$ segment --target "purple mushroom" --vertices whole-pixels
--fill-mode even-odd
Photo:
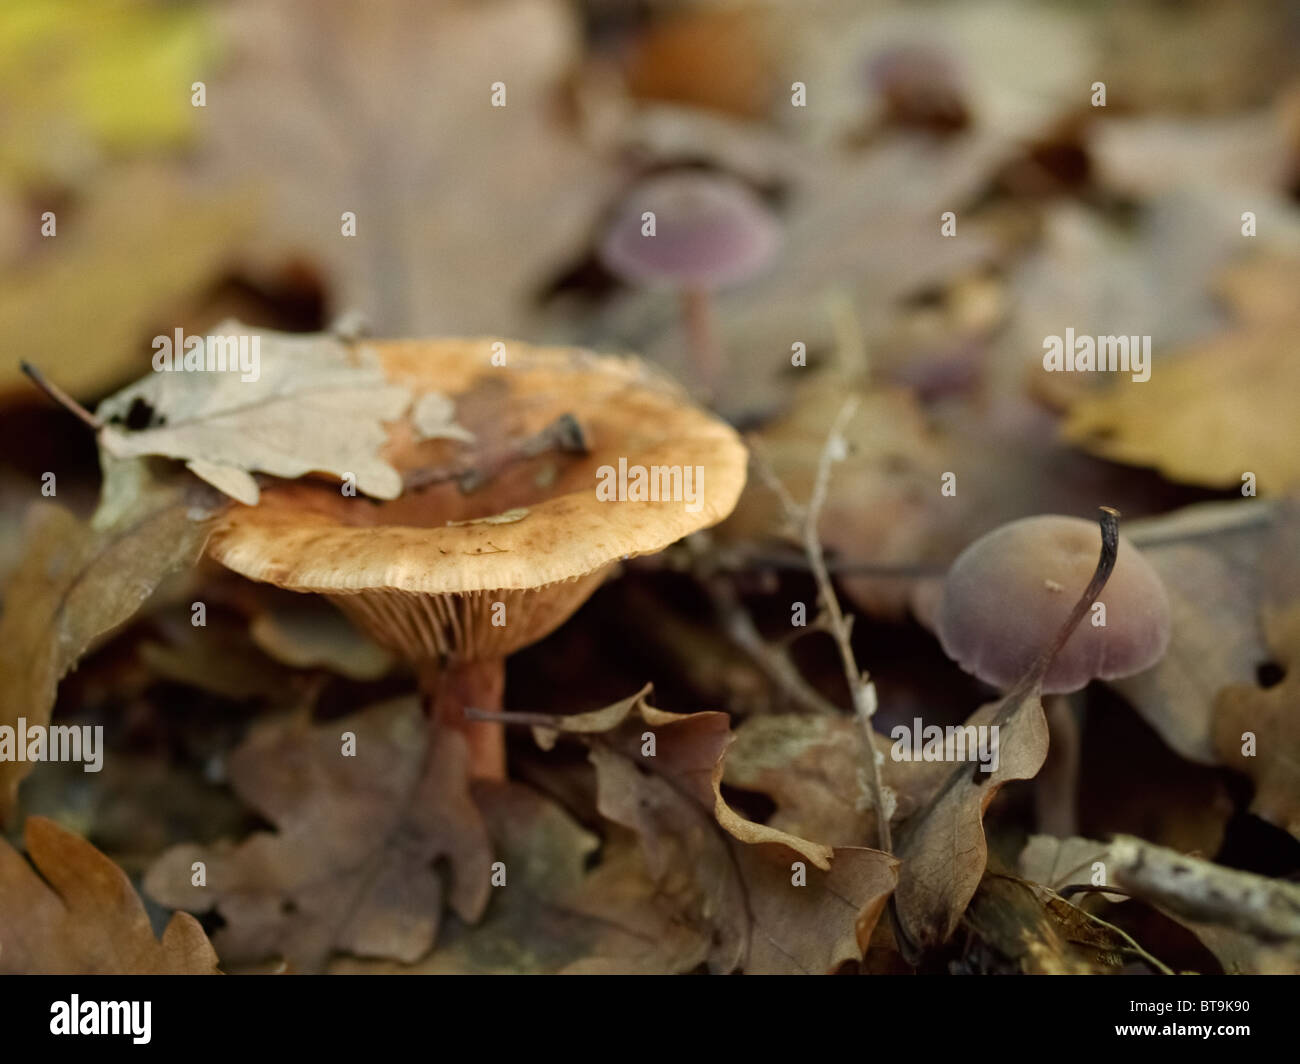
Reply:
[[[1094,522],[1066,516],[1041,515],[1010,522],[975,541],[954,561],[945,580],[937,614],[937,631],[945,653],[968,672],[1004,691],[1020,680],[1067,618],[1097,564],[1097,528]],[[1080,690],[1093,679],[1118,679],[1150,668],[1165,654],[1171,635],[1170,605],[1164,585],[1154,569],[1130,542],[1121,535],[1115,567],[1090,616],[1085,617],[1055,657],[1043,681],[1044,705],[1052,731],[1055,761],[1077,755],[1077,729],[1065,695]],[[1043,772],[1048,787],[1068,780],[1070,793],[1039,794],[1040,826],[1062,835],[1074,833],[1073,772],[1051,772],[1051,762]]]
[[[781,239],[776,217],[750,188],[736,179],[721,175],[690,171],[653,177],[635,186],[620,204],[599,248],[600,257],[610,271],[628,283],[644,286],[670,286],[678,289],[682,296],[685,325],[691,343],[702,390],[711,397],[724,364],[712,323],[711,292],[739,284],[758,273],[771,261]]]

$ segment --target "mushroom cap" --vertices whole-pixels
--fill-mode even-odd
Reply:
[[[337,484],[304,479],[278,482],[263,491],[259,506],[234,506],[218,524],[207,548],[214,560],[247,577],[296,591],[327,594],[382,641],[412,658],[500,655],[541,638],[580,606],[618,559],[653,552],[720,520],[733,509],[745,481],[747,453],[734,429],[693,405],[679,388],[638,360],[506,341],[507,366],[492,365],[493,339],[369,342],[390,380],[410,386],[417,397],[434,391],[454,399],[457,421],[488,448],[538,433],[564,414],[574,414],[586,436],[587,454],[544,454],[510,463],[478,489],[465,494],[453,479],[413,489],[386,503],[342,494]],[[700,469],[697,506],[688,501],[601,501],[596,494],[600,467],[619,468],[620,458],[634,466]],[[391,423],[384,457],[402,472],[453,467],[465,460],[466,444],[450,439],[419,439],[407,420]],[[505,625],[491,624],[494,603],[506,603]]]
[[[760,271],[771,260],[780,241],[780,228],[774,215],[748,186],[731,177],[697,172],[679,172],[650,178],[634,187],[619,206],[599,248],[601,260],[615,275],[635,283],[665,283],[712,288],[740,283]],[[642,235],[643,212],[655,214],[655,235]]]
[[[1101,544],[1097,523],[1074,517],[1043,515],[1013,521],[976,540],[953,563],[946,578],[938,613],[938,633],[944,651],[968,672],[1005,691],[1022,678],[1062,626],[1094,573]],[[1041,686],[1045,694],[1081,690],[1092,678],[1115,679],[1145,670],[1161,658],[1169,645],[1171,625],[1168,595],[1157,573],[1130,542],[1121,535],[1115,567],[1098,600],[1105,604],[1105,626],[1094,626],[1091,613],[1085,616],[1053,661]]]

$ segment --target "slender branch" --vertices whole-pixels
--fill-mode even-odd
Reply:
[[[850,397],[840,408],[819,458],[813,489],[807,506],[799,505],[763,458],[761,446],[754,447],[755,465],[760,475],[780,500],[789,524],[798,531],[810,569],[815,580],[827,630],[836,643],[856,715],[863,729],[867,756],[866,775],[876,813],[879,848],[892,853],[892,835],[890,827],[890,804],[886,802],[871,721],[877,707],[876,691],[868,676],[859,669],[850,645],[852,619],[843,613],[830,578],[828,566],[818,532],[819,521],[827,500],[833,464],[844,456],[845,444],[842,433],[857,410],[858,398]]]
[[[802,517],[802,536],[823,609],[826,613],[831,635],[836,643],[857,716],[864,731],[867,750],[867,776],[875,807],[880,849],[892,852],[889,808],[886,804],[871,720],[877,708],[875,689],[868,676],[859,669],[851,647],[851,619],[844,615],[830,579],[818,530],[819,520],[827,499],[833,463],[843,457],[845,443],[842,434],[857,410],[857,397],[850,397],[843,405],[833,424],[820,456],[811,497]]]
[[[103,428],[103,422],[95,416],[61,388],[48,379],[34,366],[24,360],[20,362],[20,368],[42,391],[59,405],[63,407],[96,432]]]
[[[769,681],[786,693],[789,698],[805,711],[820,714],[836,714],[836,708],[805,681],[782,646],[765,641],[742,604],[731,582],[724,578],[705,576],[700,581],[727,633],[735,644],[743,650]]]

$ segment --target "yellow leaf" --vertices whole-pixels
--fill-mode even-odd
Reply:
[[[1065,439],[1098,456],[1132,465],[1153,466],[1171,480],[1223,489],[1241,487],[1243,473],[1255,473],[1259,495],[1278,495],[1300,483],[1300,323],[1293,319],[1238,331],[1196,347],[1174,361],[1157,362],[1147,383],[1123,381],[1099,396],[1083,398],[1072,407],[1063,427]]]

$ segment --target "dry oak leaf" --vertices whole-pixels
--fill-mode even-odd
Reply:
[[[1254,325],[1193,347],[1174,360],[1158,361],[1147,383],[1120,381],[1099,397],[1085,397],[1073,405],[1063,425],[1064,438],[1093,454],[1117,462],[1154,467],[1171,480],[1214,488],[1241,488],[1245,472],[1254,473],[1260,495],[1279,496],[1300,483],[1300,331],[1293,320]]]
[[[415,698],[378,705],[348,717],[313,726],[301,720],[269,722],[255,729],[230,758],[229,776],[236,793],[278,827],[276,832],[258,832],[238,844],[175,846],[161,856],[144,877],[145,892],[163,904],[197,913],[216,909],[227,923],[214,937],[218,952],[229,965],[246,965],[278,956],[300,971],[319,971],[334,952],[414,962],[429,951],[437,935],[444,896],[463,921],[479,919],[488,900],[491,854],[485,825],[469,794],[465,743],[457,732],[438,732],[434,742]],[[450,866],[450,888],[446,888],[435,862],[444,857]],[[206,884],[194,885],[193,862],[205,863]],[[355,756],[343,754],[348,732],[355,738]]]
[[[41,502],[29,512],[26,551],[6,590],[0,626],[0,688],[5,692],[0,724],[14,727],[24,717],[29,727],[48,724],[59,682],[94,641],[131,617],[168,573],[198,560],[211,529],[212,501],[208,490],[185,479],[148,486],[104,528],[89,527],[57,504]],[[0,761],[0,821],[7,819],[15,802],[18,785],[33,767],[31,761]]]
[[[716,711],[676,715],[648,705],[649,685],[638,694],[606,708],[569,717],[552,717],[534,732],[544,747],[555,741],[558,731],[582,737],[597,775],[597,807],[603,816],[638,834],[650,877],[690,926],[706,931],[711,942],[706,963],[713,972],[743,971],[750,974],[828,973],[847,961],[860,960],[897,879],[897,861],[887,853],[860,847],[829,847],[740,817],[720,795],[725,753],[733,739],[728,715]]]
[[[35,869],[3,838],[0,842],[0,974],[217,974],[217,956],[195,917],[185,913],[174,914],[159,941],[155,938],[145,908],[124,872],[89,843],[45,817],[28,817],[24,829],[25,847]]]
[[[401,474],[379,454],[389,439],[384,423],[397,420],[411,407],[411,389],[388,381],[375,353],[363,344],[356,347],[331,334],[296,336],[259,330],[228,319],[202,339],[202,354],[210,363],[224,356],[231,368],[220,372],[155,372],[103,401],[95,413],[107,424],[98,432],[102,449],[117,459],[154,454],[184,461],[192,472],[242,503],[256,505],[260,493],[252,471],[293,479],[314,472],[354,477],[357,491],[382,499],[396,498],[402,491]],[[149,426],[135,431],[120,427],[141,407],[150,412]],[[254,339],[260,342],[260,357],[255,364],[250,356]],[[191,353],[175,354],[177,364]]]
[[[690,971],[703,963],[710,946],[707,935],[683,922],[649,876],[636,837],[614,825],[604,845],[551,800],[522,785],[477,782],[472,795],[487,821],[496,857],[506,865],[506,881],[494,889],[484,918],[474,926],[450,916],[432,953],[413,966],[342,958],[330,966],[330,972],[402,974],[667,974]],[[599,863],[588,872],[587,867],[599,849]]]

